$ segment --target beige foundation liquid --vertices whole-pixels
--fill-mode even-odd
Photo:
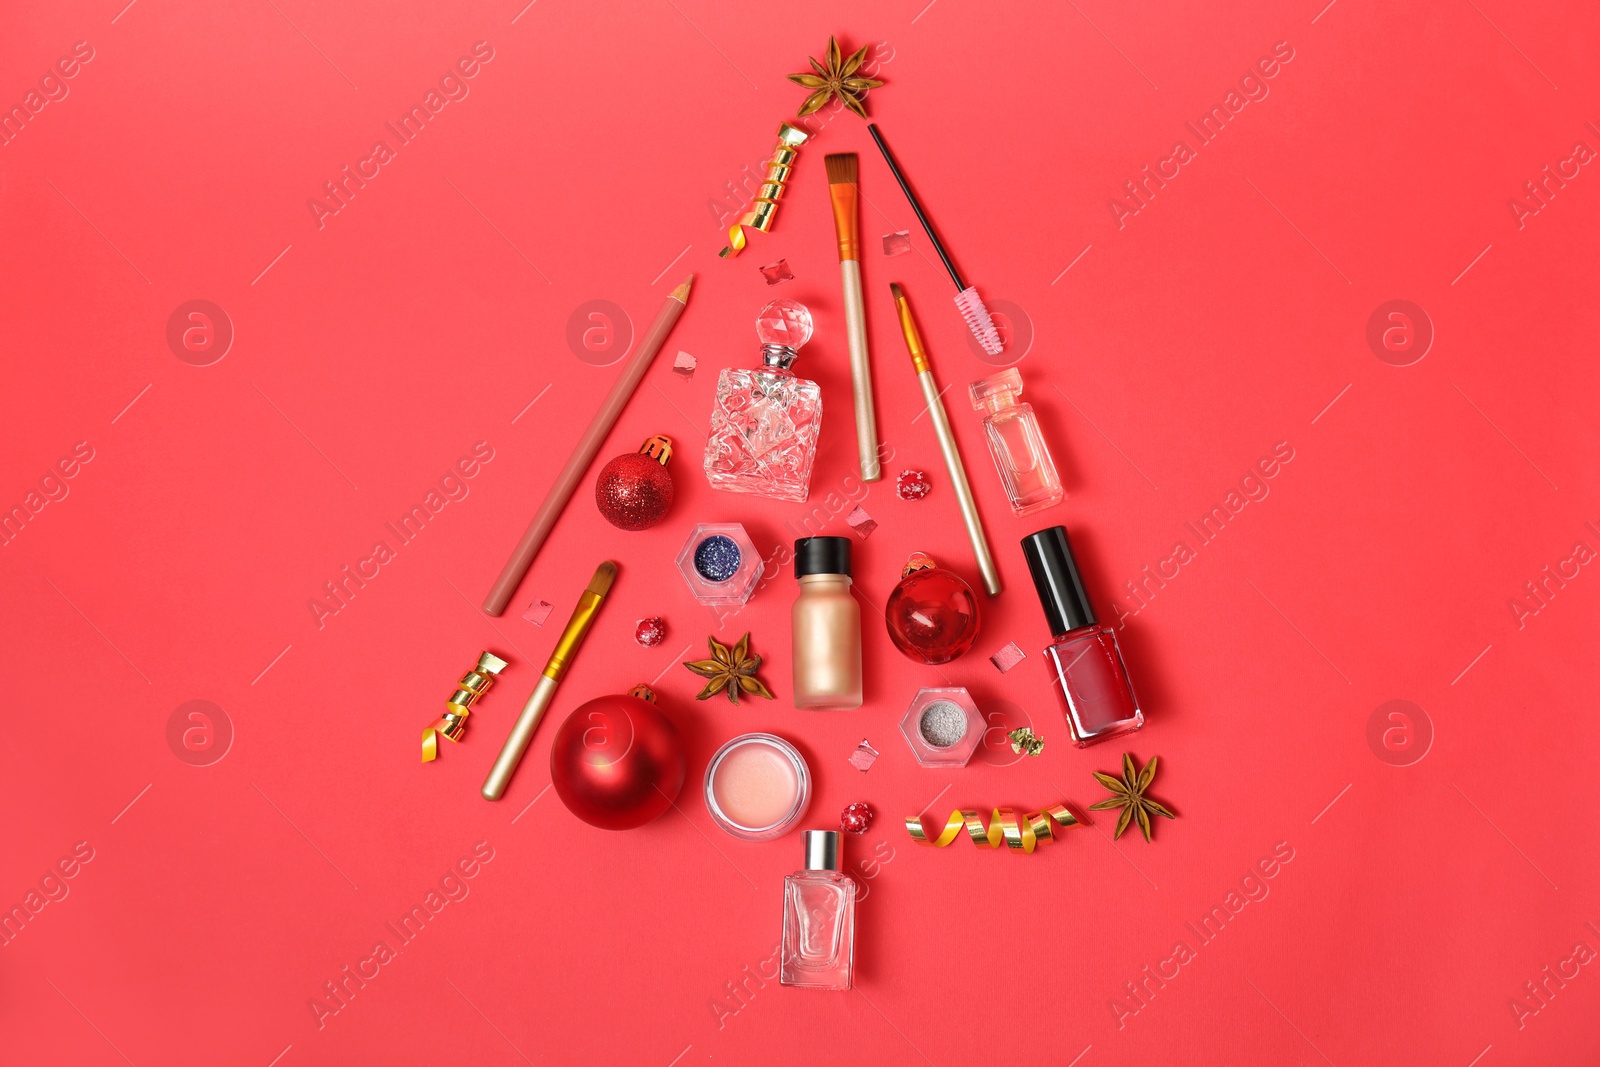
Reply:
[[[812,537],[795,542],[795,559],[800,591],[792,610],[793,702],[797,709],[846,710],[860,707],[863,701],[860,607],[851,590],[850,557],[851,541],[840,537]]]

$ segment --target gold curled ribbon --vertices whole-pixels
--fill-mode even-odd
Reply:
[[[443,736],[452,742],[459,742],[465,731],[465,724],[470,708],[491,686],[495,677],[508,665],[506,661],[485,650],[481,652],[476,665],[457,684],[456,689],[448,699],[445,713],[423,730],[421,742],[421,762],[434,761],[438,755],[438,737]]]
[[[766,175],[748,209],[729,230],[729,245],[718,254],[723,258],[730,258],[738,254],[748,244],[743,228],[750,227],[767,233],[772,225],[778,201],[786,188],[799,148],[810,136],[804,131],[784,121],[777,130],[778,143],[767,165]]]
[[[977,811],[960,809],[953,811],[937,838],[931,840],[920,817],[908,817],[905,821],[906,827],[913,839],[921,844],[942,848],[953,842],[964,828],[978,847],[998,848],[1003,840],[1007,848],[1030,855],[1040,842],[1056,836],[1051,827],[1052,820],[1063,828],[1079,824],[1077,818],[1064,805],[1058,804],[1025,814],[1019,822],[1015,809],[1007,807],[995,807],[989,826],[985,826]]]

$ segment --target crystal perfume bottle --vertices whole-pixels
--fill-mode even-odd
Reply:
[[[725,369],[720,373],[704,461],[704,470],[712,488],[761,495],[780,500],[806,501],[823,410],[818,384],[798,377],[789,369],[800,349],[812,336],[813,324],[809,309],[794,300],[778,299],[767,305],[756,320],[757,334],[762,346],[763,366],[755,370]]]
[[[1029,535],[1021,544],[1054,641],[1043,652],[1074,743],[1082,747],[1143,728],[1144,720],[1113,630],[1099,623],[1085,589],[1063,526],[1055,526]]]
[[[1014,512],[1020,516],[1059,504],[1065,498],[1065,491],[1031,405],[1018,400],[1024,388],[1021,375],[1014,367],[969,385],[969,394],[975,409],[987,412],[983,425],[986,441]]]
[[[806,868],[785,878],[780,984],[815,989],[846,990],[852,986],[854,938],[854,915],[857,887],[853,879],[840,872],[840,831],[808,831],[804,834]]]

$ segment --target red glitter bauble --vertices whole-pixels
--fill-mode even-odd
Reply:
[[[874,813],[868,804],[861,802],[851,804],[844,809],[841,816],[841,829],[852,834],[862,834],[869,828]]]
[[[573,711],[555,734],[551,751],[551,781],[563,804],[582,821],[603,829],[622,830],[639,827],[663,814],[681,790],[686,774],[686,758],[679,732],[670,719],[651,704],[637,697],[616,695],[591,699]]]
[[[611,524],[621,529],[635,531],[647,529],[656,525],[664,519],[674,499],[675,487],[670,472],[656,458],[638,452],[618,456],[607,463],[600,472],[595,483],[596,504],[602,516]]]

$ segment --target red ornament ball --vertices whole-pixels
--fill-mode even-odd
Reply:
[[[869,828],[874,814],[869,805],[863,802],[855,802],[845,808],[841,816],[841,830],[854,834],[862,834]]]
[[[600,472],[595,483],[596,505],[602,516],[612,525],[624,530],[635,531],[651,528],[664,519],[674,499],[675,487],[670,472],[656,458],[637,452],[618,456],[607,463]]]
[[[637,643],[644,647],[655,647],[663,641],[666,635],[666,628],[663,620],[658,617],[651,617],[640,620],[636,626],[635,637]]]
[[[639,827],[662,815],[680,792],[686,776],[686,759],[682,740],[674,723],[657,708],[636,696],[603,696],[582,704],[569,715],[556,734],[551,749],[551,780],[562,803],[580,820],[605,830],[624,830]]]
[[[981,624],[981,604],[969,584],[952,572],[934,566],[908,573],[891,593],[885,603],[885,620],[889,636],[898,650],[914,661],[934,665],[950,662],[967,652],[973,645]]]
[[[928,481],[925,473],[918,470],[908,469],[900,473],[896,481],[896,493],[903,501],[919,500],[927,496],[931,489],[931,485]]]

